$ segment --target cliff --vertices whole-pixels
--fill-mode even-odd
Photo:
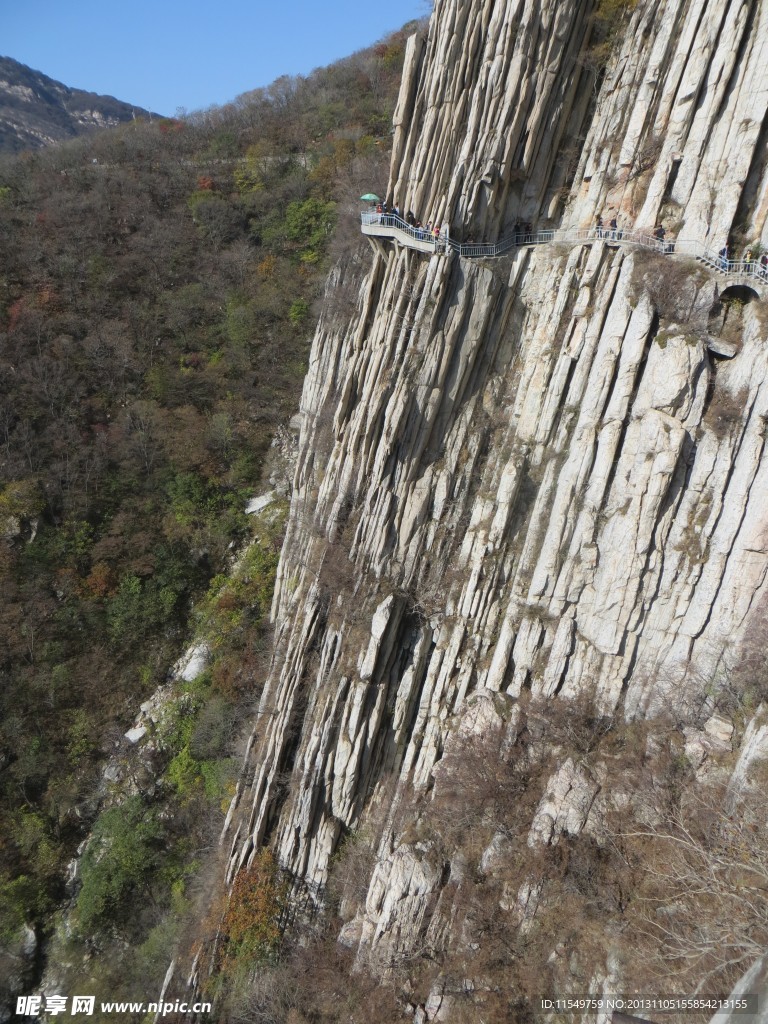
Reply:
[[[738,687],[736,671],[765,599],[768,378],[765,307],[756,291],[732,289],[693,260],[663,258],[605,238],[592,244],[518,249],[498,261],[431,256],[379,241],[362,283],[348,267],[332,273],[303,393],[301,442],[288,530],[273,608],[277,642],[242,780],[229,819],[230,878],[267,841],[296,881],[321,899],[333,854],[349,831],[374,833],[372,869],[361,896],[342,903],[344,943],[389,965],[425,949],[477,948],[481,927],[460,908],[467,863],[462,837],[436,842],[429,816],[471,772],[473,744],[484,743],[524,786],[505,819],[531,852],[598,828],[599,816],[628,792],[628,756],[567,740],[568,722],[646,730],[643,772],[665,786],[675,773],[653,750],[670,731],[686,738],[686,768],[735,760],[751,705],[724,716],[721,695]],[[709,246],[766,244],[766,166],[768,9],[754,0],[668,0],[596,6],[587,0],[438,0],[426,38],[411,38],[399,101],[388,197],[464,240],[498,239],[517,222],[578,228],[616,215],[620,227],[653,228]],[[495,906],[510,932],[536,915],[541,865],[532,855]],[[478,872],[499,875],[509,834],[486,822]],[[581,968],[604,980],[611,969],[606,945],[582,954]],[[348,322],[333,314],[336,296],[358,289],[357,309]],[[438,985],[425,1014],[449,1020]],[[726,341],[736,356],[725,360],[707,348],[713,337]]]

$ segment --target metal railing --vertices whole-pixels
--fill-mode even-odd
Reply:
[[[374,232],[378,234],[383,233],[395,237],[404,236],[399,239],[407,245],[409,239],[419,242],[430,243],[435,246],[436,251],[445,251],[446,243],[451,241],[441,234],[435,235],[433,229],[419,228],[409,224],[401,218],[393,214],[381,214],[373,212],[362,212],[361,217],[363,232],[368,225],[388,229],[384,232]]]
[[[362,212],[361,217],[362,233],[395,238],[407,245],[417,242],[416,248],[423,250],[424,244],[431,245],[437,253],[452,251],[465,258],[492,258],[501,256],[513,249],[534,245],[558,243],[575,244],[599,241],[616,244],[635,245],[666,255],[685,255],[695,259],[717,272],[725,275],[753,279],[757,284],[768,285],[768,269],[755,260],[747,261],[728,260],[709,250],[699,242],[691,240],[665,240],[646,233],[628,230],[604,228],[577,229],[573,230],[555,229],[527,232],[523,231],[513,232],[495,243],[458,242],[443,233],[437,234],[424,228],[417,228],[392,213]]]

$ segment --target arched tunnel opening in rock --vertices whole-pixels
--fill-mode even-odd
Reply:
[[[746,305],[760,298],[758,294],[753,288],[746,285],[733,285],[724,289],[710,309],[708,321],[708,334],[712,337],[720,340],[737,351],[741,350],[744,322],[744,312]]]
[[[744,305],[759,298],[757,291],[748,285],[739,284],[727,287],[720,293],[719,300],[720,304],[730,305],[735,302]]]

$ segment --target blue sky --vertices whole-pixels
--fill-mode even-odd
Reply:
[[[282,74],[303,74],[368,45],[412,19],[424,16],[429,9],[425,0],[388,0],[378,5],[345,0],[221,0],[204,3],[199,0],[135,0],[119,3],[105,0],[0,0],[0,54],[11,57],[69,86],[108,95],[171,116],[180,108],[190,111],[226,102],[243,92],[269,83]]]

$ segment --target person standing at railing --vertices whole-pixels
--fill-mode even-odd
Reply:
[[[598,238],[603,238],[603,220],[601,215],[597,215],[595,226],[596,233]]]
[[[610,233],[610,238],[614,240],[617,238],[617,232],[618,228],[617,221],[616,217],[614,216],[609,223]]]
[[[718,255],[720,260],[720,269],[724,271],[728,271],[729,257],[728,247],[727,244],[719,251]]]
[[[516,221],[513,229],[514,239],[514,245],[520,244],[522,236],[521,228],[520,223]]]

